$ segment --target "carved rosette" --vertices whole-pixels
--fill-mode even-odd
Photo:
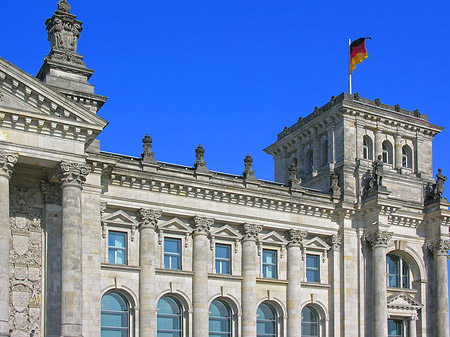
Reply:
[[[291,229],[289,232],[289,236],[290,240],[288,245],[289,247],[294,246],[302,247],[303,241],[306,237],[308,233],[306,231],[298,230]]]
[[[338,234],[335,234],[330,237],[330,243],[334,251],[335,250],[339,250],[342,242],[342,235]]]
[[[162,214],[163,213],[159,210],[151,209],[140,209],[139,211],[139,215],[141,223],[140,225],[140,229],[147,228],[149,228],[156,229],[158,221]]]
[[[17,154],[9,153],[4,151],[0,151],[0,175],[10,179],[13,171],[14,167],[18,160],[18,156]]]
[[[45,197],[45,199],[46,203],[51,204],[56,204],[60,205],[62,202],[62,193],[60,185],[56,183],[52,183],[44,181],[41,181],[41,190]]]
[[[450,242],[447,240],[440,239],[436,241],[427,245],[428,250],[435,256],[443,256],[441,255],[447,256],[450,248]]]
[[[193,234],[202,234],[209,235],[211,226],[214,224],[214,219],[212,218],[203,217],[199,216],[195,216],[193,220],[194,221],[193,228],[194,226]]]
[[[86,180],[86,177],[89,173],[90,169],[91,168],[87,165],[76,163],[72,163],[62,162],[59,166],[56,176],[60,181],[62,187],[69,186],[76,186],[82,188],[82,186]]]
[[[372,248],[383,247],[387,247],[391,238],[392,238],[392,233],[390,232],[378,230],[366,236],[365,239],[371,246]]]
[[[261,225],[251,224],[247,223],[243,225],[243,240],[250,240],[257,241],[259,232],[261,232],[263,228],[263,226]]]

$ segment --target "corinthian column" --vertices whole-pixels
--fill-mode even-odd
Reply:
[[[209,318],[208,295],[208,250],[209,243],[208,236],[210,232],[210,227],[214,222],[215,219],[197,216],[193,219],[194,224],[193,239],[193,265],[194,277],[192,282],[193,304],[193,336],[208,336],[209,332]]]
[[[243,224],[244,234],[242,241],[242,273],[243,279],[241,289],[242,315],[242,337],[256,337],[256,280],[258,267],[257,256],[257,248],[256,243],[258,239],[258,234],[262,229],[262,225],[248,224]]]
[[[435,282],[435,287],[436,291],[435,296],[435,315],[436,337],[449,337],[449,311],[448,290],[447,261],[448,251],[450,247],[450,241],[441,239],[429,246],[434,256]]]
[[[18,159],[17,155],[1,151],[0,154],[0,336],[9,336],[9,325],[8,321],[9,317],[9,244],[10,239],[9,220],[9,181],[11,177],[14,166]]]
[[[60,164],[57,176],[60,179],[62,191],[62,244],[61,259],[62,263],[61,310],[61,336],[82,336],[82,226],[81,193],[83,184],[89,171],[89,166],[76,163],[68,163],[64,162]]]
[[[301,330],[301,286],[302,264],[302,259],[301,248],[303,240],[306,236],[308,232],[297,230],[289,230],[290,240],[287,250],[288,261],[287,276],[289,282],[287,288],[287,309],[288,313],[287,330],[287,337],[298,337],[299,333]]]
[[[371,244],[373,252],[373,322],[374,336],[381,337],[387,337],[387,297],[386,274],[386,247],[393,234],[385,231],[378,230],[367,236],[367,241]]]
[[[158,220],[161,216],[161,211],[150,209],[140,209],[139,214],[141,220],[140,229],[140,264],[139,293],[140,315],[139,323],[140,333],[141,336],[156,336],[156,328],[155,319],[156,315],[155,288],[155,268],[156,246],[156,237],[155,228],[156,230]]]

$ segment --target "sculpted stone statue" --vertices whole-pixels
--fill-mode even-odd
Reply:
[[[447,177],[442,174],[442,169],[440,168],[438,169],[438,173],[436,176],[437,178],[435,186],[435,193],[438,198],[442,198],[443,193],[444,189],[444,183],[447,179]]]
[[[377,158],[372,164],[373,169],[372,173],[374,181],[374,185],[377,186],[382,186],[383,170],[383,165],[382,156],[380,155],[379,154]]]

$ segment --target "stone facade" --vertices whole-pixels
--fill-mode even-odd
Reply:
[[[219,321],[229,336],[256,337],[267,327],[266,336],[291,337],[305,335],[339,337],[384,337],[393,329],[403,336],[449,337],[447,258],[449,246],[449,204],[442,196],[443,175],[435,183],[432,165],[432,140],[443,128],[429,123],[425,115],[361,98],[358,94],[341,94],[279,134],[276,142],[264,150],[274,158],[276,183],[256,179],[250,155],[245,158],[242,177],[210,171],[204,159],[205,149],[200,145],[195,151],[196,160],[193,168],[157,162],[148,134],[143,139],[144,154],[138,158],[102,152],[96,138],[108,123],[95,114],[107,98],[96,94],[88,80],[93,71],[87,68],[76,48],[82,25],[71,12],[67,1],[61,0],[55,13],[46,23],[51,49],[36,79],[0,57],[0,336],[107,336],[109,331],[122,331],[124,337],[162,336],[161,329],[168,329],[164,299],[177,306],[170,319],[177,327],[177,336],[206,337]],[[108,320],[108,314],[123,318],[117,327]],[[120,310],[109,307],[109,299],[124,303]],[[219,306],[228,313],[218,318]]]

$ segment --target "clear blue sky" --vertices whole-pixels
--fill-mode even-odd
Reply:
[[[84,56],[88,67],[96,70],[90,81],[96,88],[96,93],[111,97],[98,114],[110,122],[100,137],[102,150],[136,156],[142,152],[142,138],[148,132],[152,138],[156,160],[191,166],[195,162],[194,151],[200,142],[206,150],[205,158],[209,169],[241,175],[245,154],[250,153],[254,159],[254,169],[258,178],[273,180],[273,160],[261,150],[275,141],[277,133],[327,102],[330,98],[348,90],[348,40],[370,35],[373,40],[366,42],[369,58],[356,67],[353,78],[354,91],[369,99],[380,98],[382,102],[428,114],[431,123],[449,128],[450,57],[448,16],[450,1],[369,1],[229,0],[225,1],[207,0],[196,1],[176,0],[133,1],[69,0],[73,11],[84,24],[78,50]],[[49,48],[44,23],[56,8],[56,0],[27,0],[2,2],[0,56],[32,74],[36,75]],[[450,157],[447,152],[450,141],[450,130],[445,129],[434,141],[434,172],[441,166],[444,174],[450,177]],[[450,182],[444,196],[450,197]]]

